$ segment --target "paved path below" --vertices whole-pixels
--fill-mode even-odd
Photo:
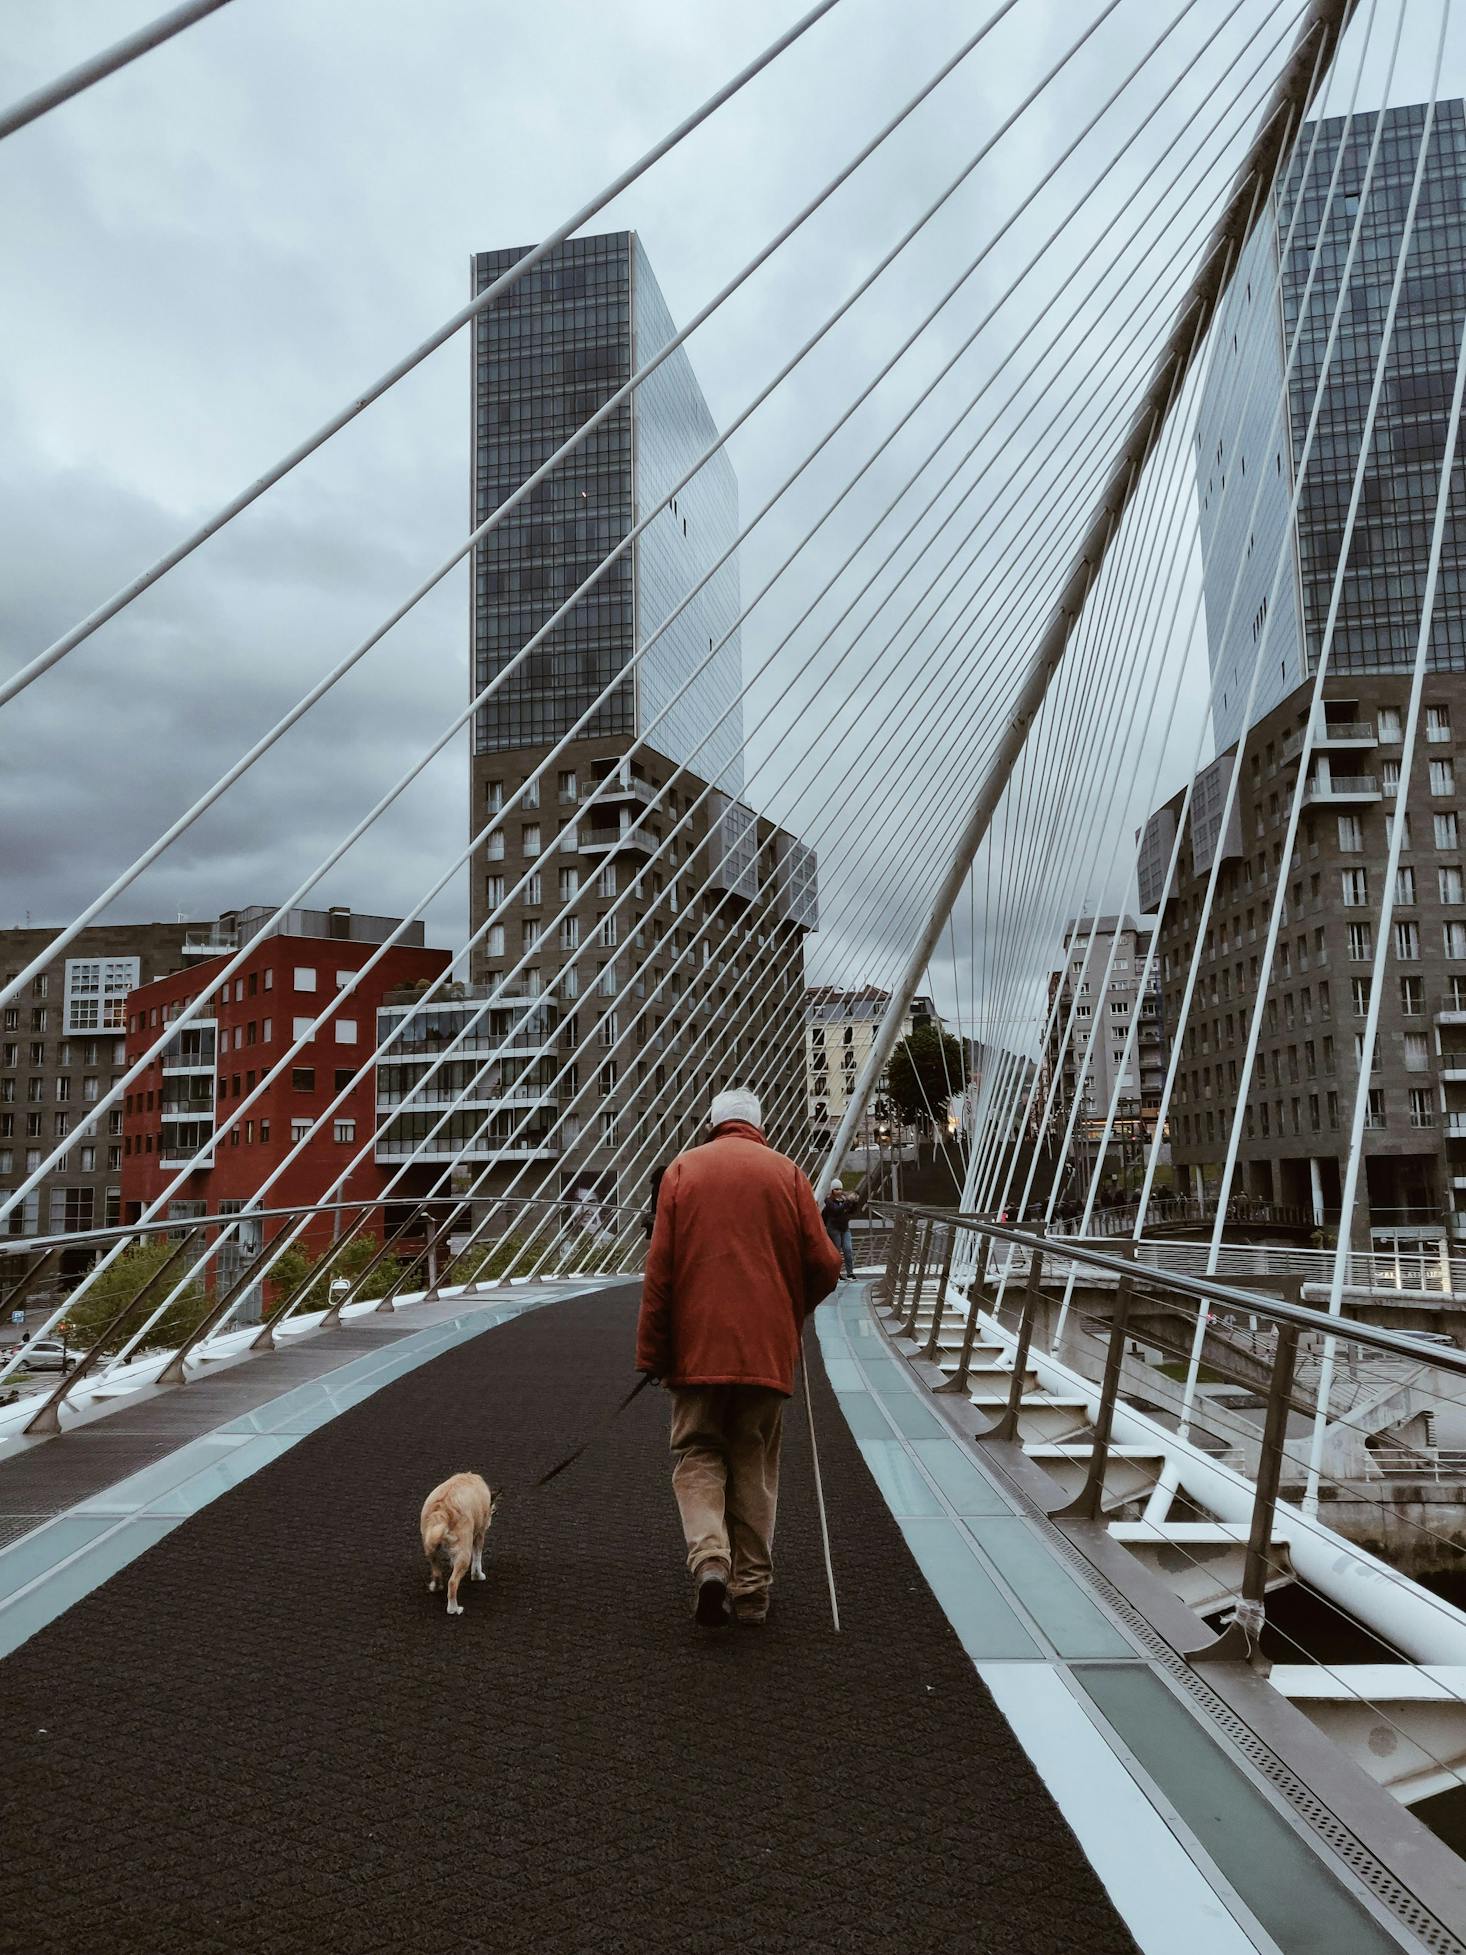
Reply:
[[[694,1630],[665,1456],[665,1402],[649,1391],[538,1495],[518,1493],[604,1418],[628,1382],[634,1301],[626,1289],[556,1304],[473,1340],[354,1407],[206,1509],[13,1653],[0,1668],[6,1758],[0,1801],[0,1949],[180,1951],[677,1951],[684,1955],[972,1951],[1120,1955],[1132,1942],[918,1574],[813,1359],[816,1409],[844,1631],[830,1629],[802,1403],[790,1406],[774,1617],[766,1629]],[[416,1513],[429,1486],[457,1468],[476,1468],[507,1490],[485,1584],[472,1585],[458,1620],[427,1594],[416,1539]]]

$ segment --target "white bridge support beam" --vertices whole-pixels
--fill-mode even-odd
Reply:
[[[936,892],[926,924],[911,949],[819,1175],[815,1192],[823,1201],[894,1048],[903,1021],[996,810],[1145,469],[1160,440],[1170,405],[1175,401],[1226,292],[1233,269],[1266,201],[1266,192],[1356,10],[1358,0],[1311,0],[1290,60],[1284,70],[1153,375],[1050,620],[1034,652],[1014,706],[1012,720],[995,753]]]

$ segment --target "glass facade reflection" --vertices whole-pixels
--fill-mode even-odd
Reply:
[[[679,349],[498,526],[474,554],[471,615],[475,693],[503,669],[641,516],[657,512],[648,530],[576,605],[477,715],[476,746],[479,753],[550,743],[566,734],[736,537],[737,479],[721,451],[675,496],[676,480],[716,438],[716,428],[684,349]],[[641,243],[632,233],[569,239],[474,321],[474,522],[481,522],[675,333]],[[597,708],[580,737],[612,739],[619,750],[640,734],[656,749],[737,793],[742,787],[738,569],[733,557],[654,644],[636,672]],[[479,293],[524,254],[508,249],[475,256],[472,288]]]
[[[1384,111],[1384,127],[1332,359],[1324,376],[1324,358],[1378,114],[1322,121],[1309,168],[1307,130],[1273,215],[1250,245],[1216,329],[1216,347],[1198,421],[1197,463],[1209,644],[1218,690],[1214,713],[1219,748],[1238,738],[1259,643],[1264,661],[1248,723],[1252,725],[1313,673],[1320,652],[1388,301],[1426,119],[1423,104]],[[1330,658],[1331,673],[1406,670],[1414,663],[1430,535],[1466,295],[1466,104],[1439,103]],[[1466,455],[1458,451],[1428,658],[1433,670],[1466,670]],[[1288,389],[1287,427],[1269,434],[1316,242],[1319,261]],[[1293,525],[1287,514],[1311,410],[1322,376],[1324,403]],[[1276,301],[1274,291],[1282,240],[1301,198],[1301,212]],[[1325,227],[1328,186],[1343,143],[1344,163]],[[1288,569],[1275,597],[1271,588],[1279,550],[1288,550]]]

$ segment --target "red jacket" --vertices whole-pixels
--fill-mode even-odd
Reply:
[[[792,1393],[804,1318],[836,1288],[843,1261],[824,1229],[809,1181],[794,1162],[768,1146],[758,1129],[741,1121],[720,1125],[711,1141],[674,1159],[662,1179],[645,1272],[637,1342],[637,1367],[673,1386],[744,1383]]]

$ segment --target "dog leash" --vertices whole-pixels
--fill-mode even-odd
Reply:
[[[650,1375],[644,1373],[609,1416],[584,1440],[560,1462],[538,1478],[526,1491],[531,1493],[544,1486],[577,1461],[590,1446],[601,1437],[647,1385],[652,1382]]]

